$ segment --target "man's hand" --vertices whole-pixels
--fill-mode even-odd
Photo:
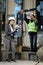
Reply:
[[[22,10],[20,11],[21,13],[22,14],[26,11]]]
[[[15,28],[16,29],[20,29],[20,26],[19,25],[15,25],[14,29]]]

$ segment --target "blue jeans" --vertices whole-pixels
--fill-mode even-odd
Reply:
[[[37,32],[36,34],[32,34],[30,35],[30,39],[31,51],[37,51]]]

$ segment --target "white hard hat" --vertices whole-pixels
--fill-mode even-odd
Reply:
[[[30,14],[34,14],[32,11]]]
[[[15,18],[13,17],[9,17],[8,20],[15,20]]]
[[[30,15],[34,15],[34,16],[36,15],[32,12],[31,11]]]
[[[29,16],[32,15],[36,16],[35,13],[31,12],[27,12],[29,13],[25,13]]]

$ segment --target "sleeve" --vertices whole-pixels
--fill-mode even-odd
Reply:
[[[12,31],[14,32],[9,32],[8,35],[14,34],[18,31],[16,30]]]
[[[38,26],[38,21],[35,21],[35,25]]]
[[[10,31],[11,33],[9,26],[7,25],[6,31],[6,35],[10,35]]]
[[[37,22],[36,20],[35,24],[37,28],[35,29],[39,30],[38,20]]]
[[[25,13],[24,15],[24,19],[28,25],[29,22],[29,18],[28,20]]]
[[[17,30],[14,30],[12,33],[10,28],[11,27],[7,26],[6,34],[8,35],[15,34],[16,31],[17,33]]]

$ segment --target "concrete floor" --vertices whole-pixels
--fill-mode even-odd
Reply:
[[[11,61],[12,62],[0,62],[0,65],[34,65],[38,62],[30,61],[19,61],[15,62]],[[43,62],[41,62],[36,65],[43,65]]]

